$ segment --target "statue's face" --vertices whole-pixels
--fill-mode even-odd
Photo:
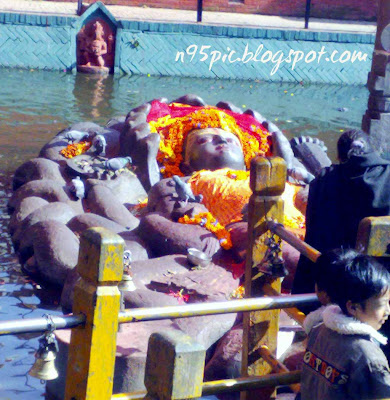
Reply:
[[[229,168],[237,170],[245,170],[245,165],[244,156],[241,144],[238,138],[233,134],[218,128],[208,128],[204,129],[194,130],[187,135],[185,146],[183,157],[185,163],[192,171],[196,171],[204,169],[211,170],[215,170],[223,168]]]

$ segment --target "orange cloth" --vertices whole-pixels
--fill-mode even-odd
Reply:
[[[203,203],[212,214],[223,226],[242,218],[241,211],[244,205],[248,202],[252,192],[249,185],[249,172],[243,171],[235,171],[228,168],[212,171],[203,170],[195,173],[188,182],[191,186],[194,195],[203,194]],[[284,225],[295,228],[304,228],[305,217],[294,207],[294,197],[299,187],[287,183],[282,198],[284,201],[285,218]]]

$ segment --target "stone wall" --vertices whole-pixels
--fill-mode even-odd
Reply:
[[[0,66],[3,67],[33,69],[68,70],[74,66],[75,62],[75,44],[74,31],[72,24],[77,18],[70,18],[51,16],[30,15],[14,13],[0,13]]]
[[[365,84],[370,67],[375,36],[368,34],[356,34],[258,29],[229,27],[168,24],[123,21],[119,41],[117,37],[118,68],[126,73],[213,78],[247,79],[278,82],[283,81],[346,84]],[[329,59],[332,53],[337,54],[336,60],[342,53],[353,56],[354,52],[365,56],[365,61],[334,63]],[[291,62],[282,62],[276,72],[272,73],[281,54],[286,59],[290,51],[294,51]],[[294,58],[298,59],[302,54],[303,58],[294,65]],[[320,51],[327,51],[321,58]],[[273,59],[269,59],[272,53]]]
[[[117,21],[100,2],[92,6],[80,17],[70,17],[31,15],[12,13],[0,13],[0,67],[76,71],[76,36],[83,24],[94,18],[105,18],[116,30],[115,64],[114,69],[116,73],[209,78],[224,78],[257,80],[261,81],[348,84],[365,84],[370,70],[375,38],[374,34],[355,34],[290,30],[244,28],[187,24],[157,23],[133,21]]]

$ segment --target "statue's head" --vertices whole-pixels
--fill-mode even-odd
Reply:
[[[191,106],[174,103],[170,104],[164,104],[154,100],[149,115],[155,115],[155,118],[150,118],[148,122],[152,132],[157,132],[161,137],[157,160],[161,166],[161,171],[165,178],[174,175],[182,176],[198,170],[205,169],[214,170],[224,168],[243,170],[249,167],[251,159],[257,154],[265,155],[269,152],[268,131],[255,119],[251,115],[239,114],[209,106],[201,107]]]
[[[206,128],[204,129],[196,129],[189,132],[184,142],[183,151],[183,161],[181,165],[181,171],[187,174],[191,172],[204,169],[209,170],[215,170],[223,168],[229,168],[237,170],[246,170],[243,148],[238,137],[232,133],[219,128]]]
[[[103,34],[104,30],[103,26],[99,21],[95,21],[93,25],[93,27],[96,33],[99,34]]]

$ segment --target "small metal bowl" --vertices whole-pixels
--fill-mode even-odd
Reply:
[[[195,248],[188,248],[187,251],[187,258],[190,263],[196,266],[198,266],[202,268],[206,268],[210,263],[212,259],[203,252]]]

